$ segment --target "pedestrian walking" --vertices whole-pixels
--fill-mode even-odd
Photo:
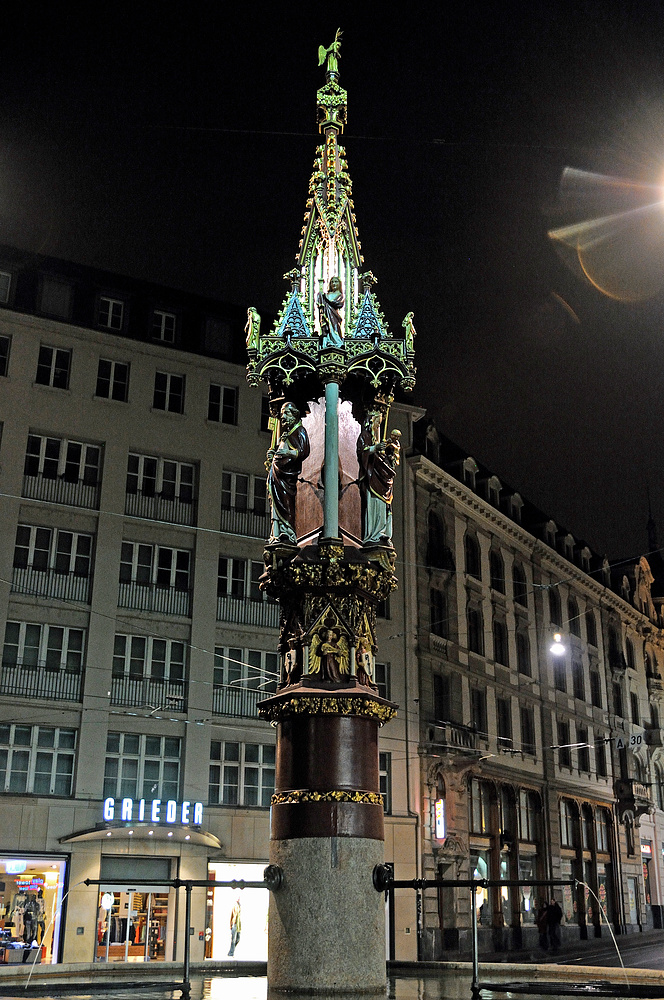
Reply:
[[[231,914],[230,921],[231,941],[228,956],[233,958],[237,945],[240,941],[241,927],[241,912],[240,899],[238,895],[234,904]]]
[[[542,950],[548,950],[548,907],[546,899],[541,899],[536,915],[536,923],[539,934],[539,943]]]
[[[560,930],[560,926],[562,918],[562,911],[560,906],[556,900],[552,898],[547,909],[547,916],[549,939],[553,954],[556,954],[559,950],[561,942]]]

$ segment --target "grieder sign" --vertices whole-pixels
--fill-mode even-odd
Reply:
[[[156,823],[165,822],[171,824],[193,825],[197,826],[202,824],[203,816],[203,803],[186,801],[179,803],[174,800],[168,800],[164,802],[160,799],[155,799],[148,803],[143,798],[136,801],[130,798],[123,798],[119,800],[112,798],[106,798],[103,804],[103,817],[105,821],[111,821],[117,818],[123,821],[149,822]],[[119,814],[116,818],[116,808]]]

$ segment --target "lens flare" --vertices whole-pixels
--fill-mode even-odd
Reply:
[[[549,236],[554,242],[561,257],[572,270],[606,296],[623,302],[637,302],[652,297],[664,287],[664,189],[658,186],[566,168],[561,179],[557,212],[573,220],[549,230]]]

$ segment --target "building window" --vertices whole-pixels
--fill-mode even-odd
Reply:
[[[485,782],[481,782],[476,779],[472,779],[470,783],[470,821],[471,831],[476,834],[483,834],[488,832],[490,828],[490,792],[489,787]]]
[[[576,739],[578,744],[577,751],[578,768],[580,772],[590,773],[590,751],[588,743],[588,732],[587,728],[576,725]]]
[[[99,303],[98,326],[113,330],[121,330],[123,325],[124,305],[123,301],[101,295]]]
[[[509,657],[507,627],[504,621],[496,619],[493,623],[493,635],[494,657],[495,662],[509,667]]]
[[[391,807],[391,753],[387,752],[379,752],[379,786],[381,795],[382,795],[385,814],[390,814],[392,810]]]
[[[516,642],[517,664],[518,672],[526,676],[531,676],[531,668],[529,638],[527,633],[523,630],[516,631]]]
[[[513,584],[513,596],[514,602],[524,607],[528,607],[527,585],[526,576],[524,570],[519,564],[515,563],[513,566],[512,576]]]
[[[524,790],[520,790],[519,795],[519,839],[528,842],[533,843],[539,841],[539,818],[541,807],[539,796],[535,793]]]
[[[600,853],[609,853],[610,849],[610,827],[611,821],[609,812],[606,809],[600,808],[596,810],[595,819],[595,829],[597,845],[597,851]]]
[[[121,548],[120,575],[119,580],[121,584],[134,583],[140,585],[156,584],[157,587],[168,588],[185,591],[189,589],[191,554],[190,550],[180,550],[169,547],[148,545],[140,543],[123,541]]]
[[[390,675],[389,664],[376,662],[374,666],[374,681],[378,689],[378,693],[380,697],[390,700]]]
[[[153,408],[180,414],[184,412],[185,376],[161,372],[157,371],[155,375],[155,381],[153,403]]]
[[[128,364],[106,359],[99,359],[98,372],[95,396],[126,402],[128,397],[129,369]]]
[[[222,483],[221,504],[223,509],[232,509],[243,512],[250,511],[259,516],[264,516],[266,511],[266,482],[264,477],[232,472],[222,472]]]
[[[165,737],[142,734],[113,732],[107,734],[103,797],[155,800],[177,800],[179,795],[181,742],[180,737]]]
[[[641,725],[638,694],[635,692],[630,692],[630,702],[631,720],[633,724]]]
[[[11,342],[11,338],[7,336],[0,336],[0,376],[8,376],[8,366]]]
[[[13,564],[14,568],[30,568],[36,571],[46,571],[52,569],[56,573],[88,577],[91,571],[92,535],[27,525],[19,523],[17,530]]]
[[[505,594],[505,578],[503,558],[499,552],[492,550],[489,557],[490,565],[490,584],[492,589],[502,594]]]
[[[447,628],[448,624],[447,606],[445,593],[438,588],[430,588],[430,629],[431,633],[440,637],[446,638],[448,634]]]
[[[554,688],[559,691],[563,692],[567,692],[567,668],[566,661],[564,656],[556,656],[553,661],[553,670]]]
[[[215,647],[213,685],[215,689],[233,688],[239,693],[243,690],[259,691],[263,697],[275,692],[279,676],[279,658],[277,653],[261,650],[226,647]]]
[[[613,702],[615,715],[621,718],[624,718],[624,711],[623,702],[622,687],[619,682],[613,682]]]
[[[262,395],[261,404],[260,431],[263,432],[271,432],[273,419],[271,413],[269,396],[264,394]]]
[[[472,725],[479,735],[484,738],[488,737],[486,688],[471,688],[471,715]]]
[[[135,636],[115,634],[112,673],[114,678],[128,677],[133,680],[141,680],[145,678],[160,681],[183,682],[185,677],[185,643],[176,641],[156,638],[149,636]]]
[[[153,315],[151,331],[151,338],[166,343],[173,344],[175,340],[176,314],[160,310],[154,310]]]
[[[579,612],[578,604],[574,597],[570,597],[567,604],[568,616],[568,625],[570,633],[578,637],[581,637],[581,618]]]
[[[513,746],[512,731],[511,700],[508,698],[496,698],[496,705],[497,725],[498,743],[499,749],[507,749]]]
[[[569,721],[557,721],[557,731],[559,762],[559,766],[564,767],[571,768],[570,728]]]
[[[581,661],[574,659],[572,662],[572,671],[573,689],[574,697],[579,700],[585,701],[585,681],[583,665]]]
[[[41,476],[45,479],[61,479],[69,483],[82,482],[89,486],[96,486],[99,481],[101,447],[63,439],[36,436],[31,434],[28,438],[24,470],[26,476]]]
[[[591,704],[595,707],[602,708],[602,703],[601,680],[599,671],[591,666],[590,674]]]
[[[563,799],[560,802],[560,820],[561,844],[566,847],[575,847],[575,812],[571,802]]]
[[[44,345],[40,345],[36,377],[37,384],[63,389],[68,389],[69,381],[71,357],[71,351]]]
[[[448,721],[451,717],[451,694],[450,681],[448,677],[440,674],[433,674],[433,681],[434,707],[434,718],[438,721]]]
[[[41,285],[40,309],[42,313],[62,319],[69,319],[70,313],[72,286],[58,279],[43,277]]]
[[[275,745],[269,745],[224,741],[212,741],[210,753],[211,761],[209,772],[209,805],[233,805],[269,807],[274,788],[275,774]]]
[[[260,561],[229,557],[219,555],[218,566],[218,577],[217,592],[218,596],[228,596],[260,602],[266,600],[266,596],[260,588],[259,580],[264,571],[264,563]]]
[[[238,388],[211,383],[209,389],[208,420],[236,426],[238,422],[238,402],[239,392]]]
[[[76,730],[67,728],[8,724],[0,724],[0,789],[6,793],[49,795],[71,797],[76,745]]]
[[[634,646],[630,638],[626,638],[625,643],[626,661],[628,669],[636,670]]]
[[[551,624],[558,625],[562,624],[561,604],[558,590],[551,586],[548,591],[549,599],[549,615]]]
[[[9,302],[9,298],[11,285],[11,273],[4,271],[0,271],[0,304],[6,304]]]
[[[28,667],[41,667],[49,671],[64,671],[70,673],[80,673],[82,668],[84,647],[84,630],[60,626],[12,621],[7,621],[3,653],[3,667],[23,666]]]
[[[209,352],[219,355],[230,355],[232,351],[232,340],[230,326],[228,322],[215,317],[208,317],[205,322],[203,331],[204,343],[204,349]]]
[[[597,776],[606,778],[607,774],[607,765],[606,748],[604,742],[597,742],[595,746],[595,759]]]
[[[585,616],[587,644],[597,647],[597,633],[595,616],[593,612],[587,611]]]
[[[128,456],[126,487],[126,493],[131,495],[140,494],[146,497],[158,496],[165,500],[172,501],[177,500],[184,504],[192,504],[194,499],[194,485],[195,469],[193,464],[186,463],[133,453]]]
[[[477,579],[481,579],[481,564],[480,547],[477,538],[473,535],[466,533],[465,540],[465,555],[466,573],[471,576]]]
[[[452,562],[451,555],[447,549],[445,542],[445,530],[444,521],[441,513],[433,509],[428,512],[427,526],[428,530],[427,549],[427,565],[433,567],[444,569],[452,569]]]
[[[521,706],[520,711],[521,747],[522,753],[534,756],[536,751],[535,742],[534,709],[529,706]]]
[[[472,606],[467,609],[468,649],[473,652],[483,655],[484,651],[484,645],[483,622],[481,610]]]

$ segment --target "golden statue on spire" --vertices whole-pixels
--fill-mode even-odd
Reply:
[[[322,66],[327,57],[326,74],[334,74],[338,76],[338,60],[340,56],[340,50],[342,31],[339,27],[336,32],[334,40],[329,47],[319,46],[318,55],[319,53],[319,61],[318,65]]]

